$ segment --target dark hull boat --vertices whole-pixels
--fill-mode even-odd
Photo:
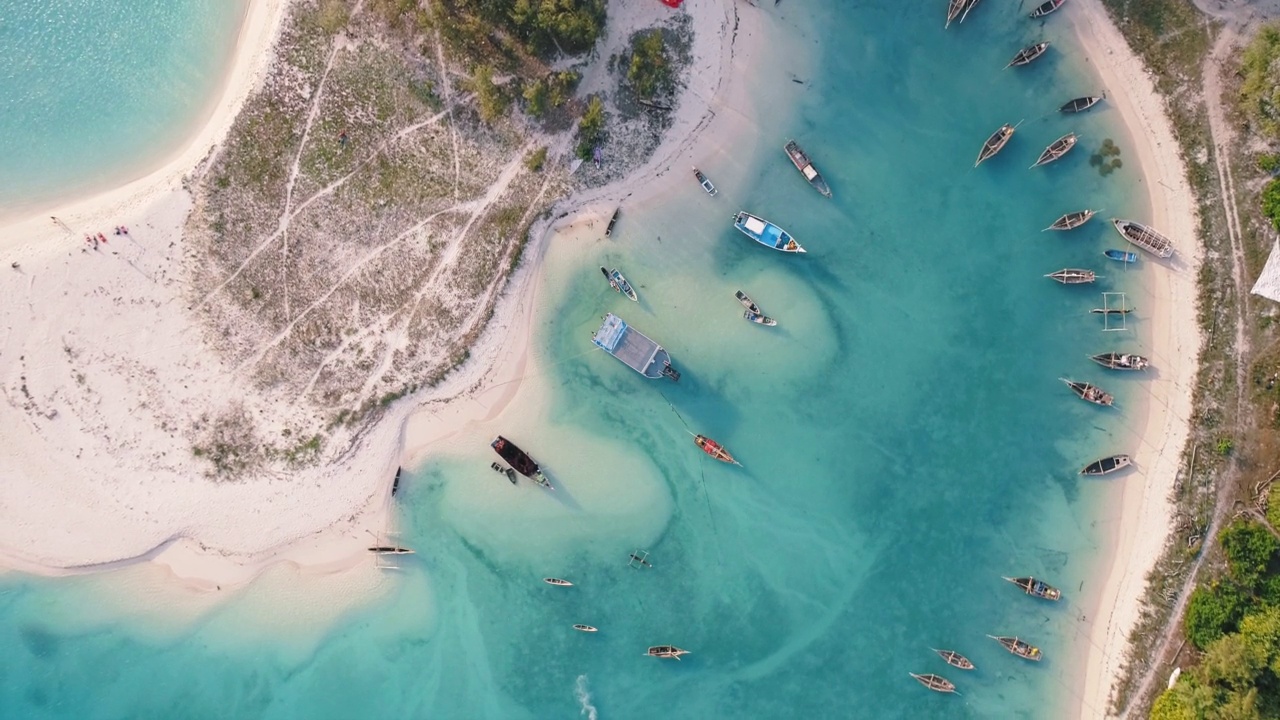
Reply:
[[[935,674],[924,674],[908,673],[915,679],[927,688],[936,692],[947,693],[956,693],[955,685],[951,682],[942,677]]]
[[[1060,112],[1065,113],[1075,113],[1082,112],[1091,108],[1104,99],[1105,96],[1086,96],[1073,99],[1064,104],[1060,108]]]
[[[1011,637],[991,636],[987,636],[995,639],[1007,650],[1013,654],[1028,660],[1039,661],[1043,658],[1040,649],[1025,642],[1016,637]]]
[[[1095,215],[1095,211],[1088,209],[1069,213],[1063,215],[1045,230],[1062,231],[1070,230],[1079,227],[1087,222]]]
[[[607,226],[605,233],[605,237],[610,237],[620,216],[620,207],[616,208]]]
[[[1137,262],[1138,257],[1136,253],[1117,249],[1109,249],[1104,251],[1104,255],[1109,259],[1128,264]]]
[[[1112,406],[1114,402],[1114,397],[1100,388],[1089,383],[1076,382],[1065,378],[1060,378],[1063,382],[1067,384],[1073,392],[1083,400],[1090,403],[1102,406]]]
[[[1110,316],[1123,316],[1133,312],[1134,308],[1092,308],[1090,313]]]
[[[1029,46],[1019,51],[1010,61],[1005,67],[1017,67],[1027,65],[1042,56],[1047,50],[1050,44],[1046,41]]]
[[[377,554],[393,554],[397,555],[408,554],[413,554],[414,550],[395,545],[377,545],[368,547],[369,552]]]
[[[962,670],[973,670],[975,667],[971,661],[956,651],[948,650],[933,649],[947,664]]]
[[[949,28],[950,24],[958,19],[968,4],[968,0],[949,0],[946,21],[944,29]]]
[[[717,442],[705,436],[699,435],[695,435],[694,442],[700,448],[708,455],[719,461],[731,464],[740,465],[727,450]]]
[[[666,659],[674,659],[679,660],[681,655],[689,654],[689,651],[673,646],[653,646],[648,648],[646,655]]]
[[[1031,167],[1033,168],[1053,162],[1059,159],[1069,152],[1077,144],[1078,138],[1074,133],[1069,133],[1056,140],[1047,147]]]
[[[988,138],[981,149],[974,166],[976,167],[986,160],[992,157],[1002,150],[1011,138],[1016,129],[1015,125],[1006,124],[1003,125]]]
[[[1061,598],[1061,591],[1058,589],[1044,582],[1031,577],[1020,577],[1016,578],[1004,577],[1003,579],[1014,584],[1023,589],[1026,593],[1035,597],[1058,602]]]
[[[1096,278],[1095,272],[1087,269],[1079,269],[1068,268],[1044,275],[1063,284],[1085,284],[1094,282]]]
[[[533,480],[545,488],[550,490],[554,489],[536,461],[512,442],[500,435],[491,442],[491,447],[519,473]]]
[[[1101,476],[1109,474],[1130,466],[1132,462],[1131,458],[1126,455],[1116,455],[1097,460],[1085,466],[1080,472],[1081,475],[1092,476]]]
[[[1056,11],[1065,3],[1065,0],[1047,0],[1029,14],[1029,17],[1033,19],[1043,17]]]
[[[633,301],[638,302],[638,296],[625,277],[617,268],[610,270],[601,265],[600,270],[614,290],[624,295]]]
[[[398,467],[396,473],[394,477],[391,491],[391,495],[394,497],[398,492],[402,473],[402,468]]]
[[[1148,359],[1139,355],[1127,353],[1110,352],[1102,354],[1091,356],[1090,359],[1106,368],[1117,370],[1144,370],[1149,367],[1150,363]]]
[[[1117,231],[1127,240],[1141,249],[1160,258],[1170,258],[1173,253],[1173,244],[1171,240],[1149,227],[1134,221],[1119,219],[1113,219],[1113,224]]]
[[[739,290],[735,294],[738,300],[745,309],[743,318],[751,322],[767,326],[776,326],[776,321],[764,315],[758,305],[748,296],[743,292]]]
[[[757,304],[748,296],[742,291],[739,290],[734,293],[737,299],[747,311],[756,314],[760,314],[762,312]]]
[[[707,194],[714,196],[716,195],[718,191],[709,179],[695,166],[693,168],[693,172],[696,179]]]
[[[796,168],[805,178],[814,189],[827,198],[833,197],[829,187],[807,155],[794,140],[789,140],[784,147],[785,152]]]

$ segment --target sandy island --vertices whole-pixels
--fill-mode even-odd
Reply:
[[[470,433],[503,411],[532,369],[528,351],[540,257],[553,234],[596,220],[624,198],[648,191],[653,177],[694,160],[695,139],[713,128],[718,139],[752,131],[745,78],[767,27],[765,10],[731,0],[685,4],[695,32],[689,76],[670,129],[652,158],[622,181],[578,195],[552,214],[559,221],[534,226],[526,256],[466,365],[434,389],[393,404],[385,417],[340,461],[282,477],[214,483],[182,435],[151,414],[158,394],[175,394],[193,407],[210,407],[226,393],[249,392],[247,383],[201,342],[196,320],[184,305],[181,241],[192,198],[183,188],[184,179],[226,135],[243,104],[265,76],[289,3],[285,0],[251,0],[213,114],[184,147],[147,176],[105,194],[82,198],[3,227],[0,258],[13,266],[1,274],[0,388],[6,402],[0,405],[0,478],[0,567],[49,576],[93,572],[150,561],[199,594],[244,585],[273,565],[293,566],[304,574],[323,575],[375,567],[366,549],[372,537],[384,537],[391,519],[390,483],[398,465],[417,463],[434,445]],[[600,59],[622,50],[633,32],[659,23],[674,11],[656,3],[611,3]],[[104,231],[110,243],[95,251],[84,244],[84,235]],[[131,228],[127,238],[111,233],[118,224]]]

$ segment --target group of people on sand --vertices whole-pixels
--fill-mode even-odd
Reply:
[[[108,240],[102,232],[99,232],[95,235],[91,234],[85,236],[85,242],[92,245],[94,250],[98,250],[100,244],[108,244]],[[129,236],[128,228],[124,226],[118,226],[113,229],[116,236]]]

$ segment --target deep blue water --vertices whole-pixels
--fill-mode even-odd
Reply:
[[[852,4],[829,1],[768,7],[778,59],[756,75],[755,141],[707,135],[690,157],[719,184],[722,193],[709,199],[682,169],[658,179],[682,192],[628,204],[613,238],[558,239],[547,257],[534,351],[540,371],[495,426],[478,429],[474,444],[452,444],[405,480],[399,513],[400,541],[418,550],[380,599],[288,640],[253,629],[259,601],[236,601],[177,629],[149,630],[147,612],[119,621],[91,610],[98,580],[9,582],[0,595],[0,715],[31,717],[315,717],[557,718],[582,716],[736,718],[965,718],[1062,716],[1070,705],[1089,630],[1085,600],[1096,588],[1104,530],[1093,519],[1115,481],[1081,480],[1075,472],[1095,456],[1130,450],[1127,426],[1142,419],[1141,380],[1104,374],[1086,355],[1145,347],[1140,315],[1126,332],[1106,333],[1090,313],[1102,290],[1140,292],[1146,261],[1127,273],[1100,256],[1117,239],[1104,218],[1144,213],[1132,165],[1103,178],[1087,161],[1106,137],[1128,143],[1108,107],[1075,118],[1055,112],[1069,98],[1098,91],[1063,16],[1039,26],[1014,9],[984,2],[961,27],[943,33],[941,14],[892,0]],[[668,347],[684,376],[678,385],[643,379],[589,345],[589,334],[610,309]],[[561,486],[554,497],[525,483],[515,489],[488,468],[492,432],[508,433],[541,460]],[[749,209],[790,229],[810,252],[788,257],[751,244],[728,223],[737,209]],[[836,198],[825,201],[803,182],[780,150],[787,137],[799,139],[831,181]],[[1058,379],[1064,376],[1098,381],[1118,396],[1113,411],[1084,405]],[[1000,577],[1041,575],[1065,590],[1062,604],[1035,602]],[[1027,169],[1046,144],[1072,129],[1084,137],[1072,155],[1048,168]],[[973,169],[981,142],[1002,122],[1023,121],[1004,153]],[[1035,665],[1006,654],[987,634],[1020,635],[1044,649],[1045,661]],[[1093,288],[1062,287],[1041,276],[1065,266],[1092,267],[1105,276]],[[770,330],[742,322],[733,290],[749,292],[781,325]],[[711,462],[692,445],[689,432],[710,434],[736,454],[742,469]],[[1024,70],[1002,70],[1012,53],[1043,36],[1055,42],[1047,58]],[[609,291],[595,267],[622,267],[642,295],[638,306]],[[1039,232],[1062,213],[1087,207],[1106,212],[1070,234]],[[941,672],[959,685],[961,698],[929,694],[908,673]],[[970,674],[945,667],[930,647],[959,649],[979,666]],[[693,651],[679,664],[641,657],[646,646],[670,643]],[[626,555],[639,547],[651,552],[652,569],[628,568]],[[573,589],[547,587],[544,576],[569,577]],[[598,626],[595,636],[573,632],[573,622]]]
[[[0,0],[0,158],[0,213],[30,209],[131,178],[177,148],[203,113],[207,113],[232,49],[243,13],[244,0],[193,1],[185,0]]]

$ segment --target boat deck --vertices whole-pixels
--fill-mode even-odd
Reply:
[[[663,371],[670,361],[669,355],[665,349],[615,315],[611,313],[606,315],[603,323],[593,338],[593,343],[646,377],[657,379],[663,377]]]

